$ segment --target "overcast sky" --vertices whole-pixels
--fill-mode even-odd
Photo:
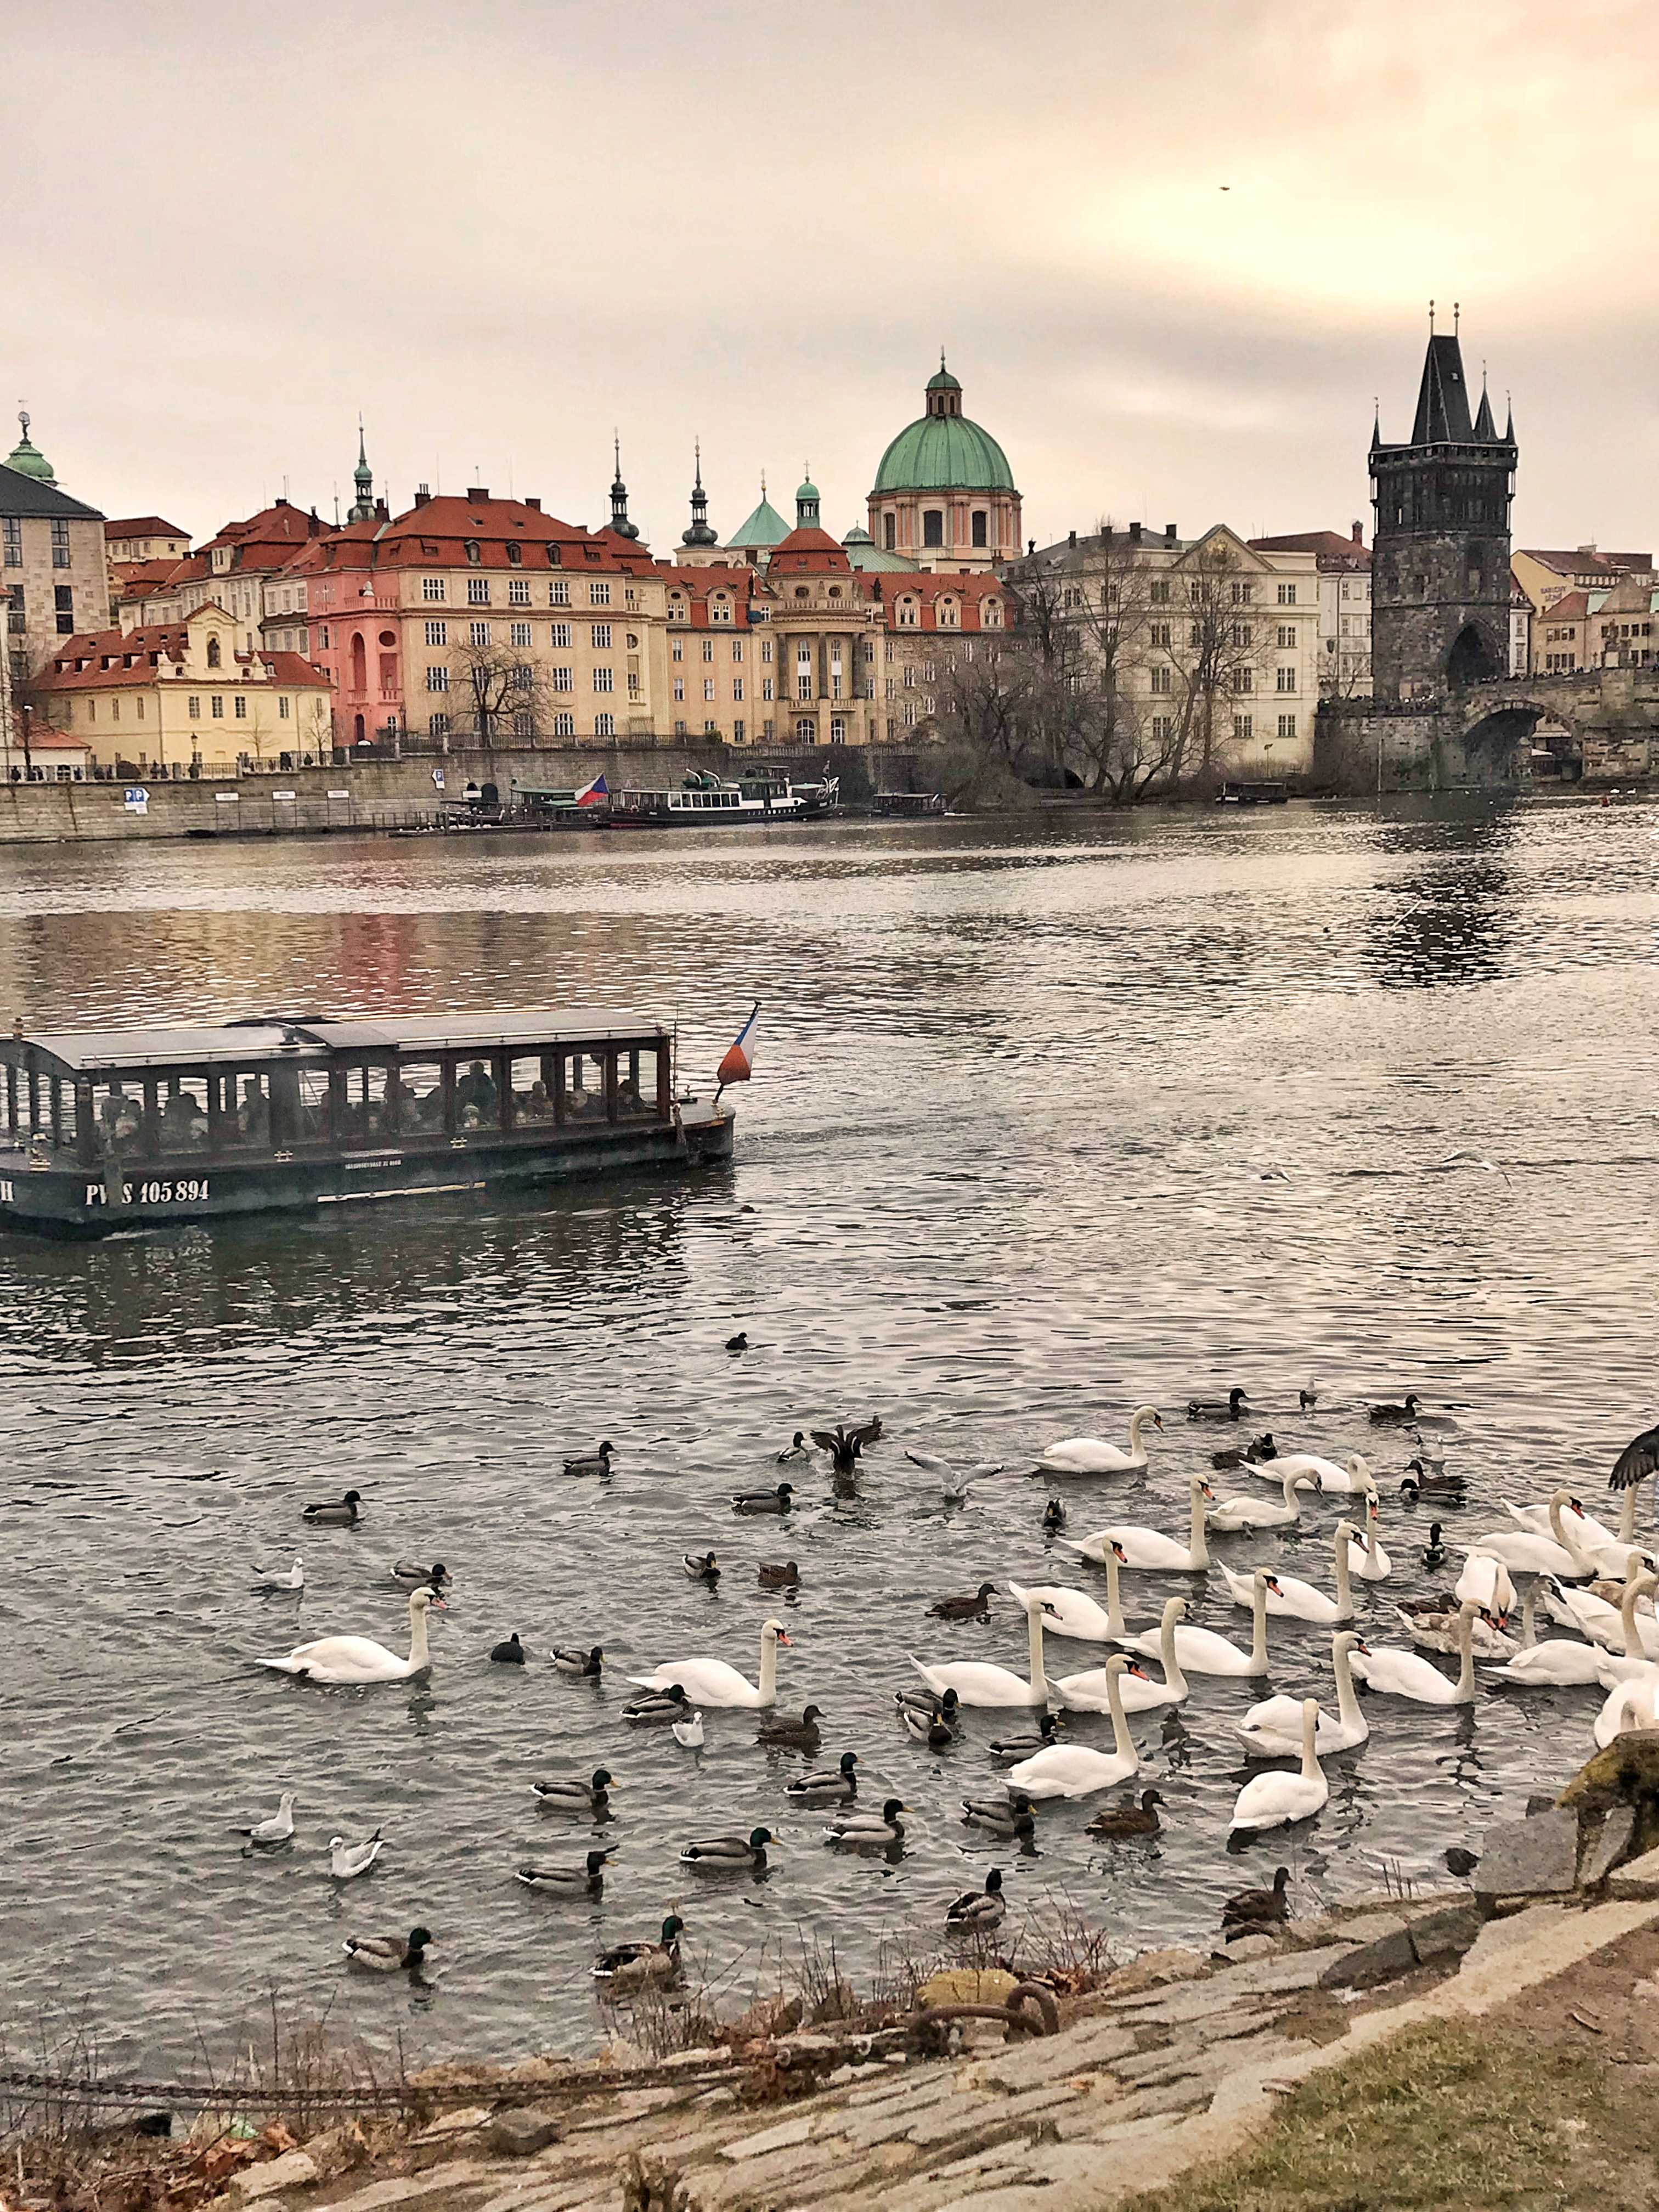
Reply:
[[[349,489],[361,408],[378,483],[400,509],[420,482],[532,493],[569,521],[602,521],[616,426],[635,516],[662,553],[684,528],[696,436],[716,529],[732,530],[754,504],[761,470],[784,513],[807,461],[837,536],[860,519],[884,442],[915,415],[943,343],[973,416],[1004,444],[1039,540],[1106,516],[1192,532],[1223,518],[1249,534],[1369,522],[1364,457],[1378,393],[1385,437],[1408,435],[1431,298],[1459,301],[1471,381],[1487,360],[1499,418],[1511,389],[1521,451],[1518,541],[1655,547],[1659,39],[1640,0],[912,0],[908,7],[643,0],[289,0],[258,10],[234,0],[21,0],[0,37],[0,179],[8,220],[0,398],[23,400],[64,486],[112,515],[158,511],[201,538],[282,490],[329,515]]]

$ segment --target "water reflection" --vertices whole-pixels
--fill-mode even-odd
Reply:
[[[1367,955],[1378,981],[1386,988],[1470,984],[1492,980],[1504,969],[1512,926],[1516,884],[1510,870],[1495,861],[1465,856],[1431,863],[1385,879],[1377,888],[1382,908],[1367,939]]]

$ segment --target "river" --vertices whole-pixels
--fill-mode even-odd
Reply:
[[[903,1737],[890,1705],[913,1654],[1024,1662],[1024,1617],[1000,1594],[988,1628],[928,1620],[934,1598],[1006,1577],[1104,1587],[1041,1533],[1044,1498],[1064,1496],[1073,1535],[1114,1518],[1177,1529],[1217,1436],[1183,1419],[1188,1397],[1241,1384],[1281,1445],[1373,1455],[1394,1576],[1360,1596],[1360,1626],[1398,1641],[1389,1596],[1449,1584],[1419,1565],[1426,1529],[1397,1500],[1405,1441],[1367,1425],[1366,1400],[1419,1392],[1474,1501],[1447,1528],[1460,1541],[1565,1480],[1606,1516],[1605,1469],[1654,1412],[1655,809],[1492,800],[985,820],[742,834],[8,848],[0,865],[0,982],[25,1026],[159,1024],[261,1012],[620,1003],[678,1018],[683,1075],[709,1073],[755,998],[764,1004],[731,1169],[500,1203],[442,1202],[137,1235],[94,1247],[0,1243],[0,1435],[7,1504],[0,1887],[12,2047],[84,2003],[106,2065],[187,2069],[276,1991],[282,2006],[426,2057],[587,2046],[600,2031],[588,1969],[599,1948],[684,1912],[689,1957],[733,2001],[816,1940],[865,1988],[896,1946],[935,1944],[948,1898],[1003,1866],[1014,1929],[1076,1911],[1122,1950],[1212,1934],[1223,1896],[1287,1860],[1298,1911],[1374,1883],[1386,1858],[1419,1873],[1587,1756],[1595,1691],[1496,1692],[1459,1711],[1370,1698],[1370,1743],[1331,1763],[1328,1809],[1292,1842],[1225,1851],[1247,1684],[1203,1678],[1177,1721],[1133,1728],[1166,1812],[1157,1843],[1100,1844],[1083,1830],[1102,1798],[1043,1811],[1035,1853],[990,1846],[956,1817],[963,1792],[996,1786],[984,1713],[939,1755]],[[900,1795],[913,1810],[902,1857],[844,1860],[781,1791],[801,1758],[758,1747],[753,1715],[710,1713],[701,1753],[619,1723],[628,1673],[701,1651],[753,1668],[767,1614],[787,1622],[781,1698],[824,1708],[823,1759],[857,1750],[865,1801]],[[428,1683],[319,1692],[250,1663],[337,1628],[400,1642],[407,1618],[392,1563],[443,1559],[455,1577]],[[514,1883],[516,1866],[586,1849],[587,1829],[543,1817],[530,1784],[605,1763],[617,1777],[603,1905],[550,1902]],[[786,1525],[733,1516],[728,1493],[768,1484],[793,1430],[880,1413],[887,1429],[847,1497],[815,1472]],[[1145,1478],[1032,1480],[1036,1447],[1077,1432],[1118,1438],[1141,1401],[1164,1409]],[[344,1976],[343,1938],[424,1922],[440,1938],[428,1986]],[[1279,1562],[1328,1588],[1334,1505],[1313,1500],[1295,1537],[1218,1540],[1230,1563]],[[783,1836],[764,1881],[689,1875],[681,1841],[763,1823]],[[1188,1590],[1194,1619],[1249,1638],[1216,1574],[1125,1578],[1132,1619]],[[1273,1689],[1329,1691],[1329,1635],[1273,1623]],[[1006,1464],[958,1509],[902,1456],[902,1444]],[[295,1843],[246,1858],[232,1828],[272,1810],[281,1789],[298,1793]],[[323,1846],[383,1826],[391,1846],[369,1877],[336,1887]],[[301,1504],[356,1486],[367,1503],[356,1529],[301,1531]],[[254,1595],[247,1568],[301,1550],[303,1595]],[[599,1685],[560,1677],[542,1654],[599,1641],[608,1662]],[[565,1479],[562,1454],[616,1444],[608,1480]],[[714,1547],[726,1569],[716,1595],[685,1578],[680,1553]],[[798,1594],[761,1593],[757,1561],[799,1561]],[[1051,1674],[1098,1664],[1098,1647],[1049,1640]],[[521,1671],[485,1656],[515,1629],[538,1656]],[[1080,1717],[1072,1740],[1109,1745],[1107,1721]]]

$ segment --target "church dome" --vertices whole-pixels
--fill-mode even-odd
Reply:
[[[21,436],[15,447],[6,457],[4,465],[17,472],[48,485],[56,486],[55,473],[49,461],[34,446],[29,437],[30,418],[27,413],[20,413]]]
[[[901,431],[888,446],[877,471],[872,495],[895,492],[948,490],[1013,492],[1015,482],[1002,448],[991,434],[961,414],[961,386],[942,364],[927,385],[927,413]]]

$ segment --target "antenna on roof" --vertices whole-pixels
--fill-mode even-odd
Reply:
[[[1454,305],[1454,336],[1457,336],[1461,313],[1461,303],[1455,301]]]
[[[1435,315],[1435,301],[1431,297],[1429,302],[1429,328],[1431,337],[1434,336]]]
[[[340,510],[338,489],[337,485],[334,490],[335,520],[335,526],[337,529],[340,527]]]

